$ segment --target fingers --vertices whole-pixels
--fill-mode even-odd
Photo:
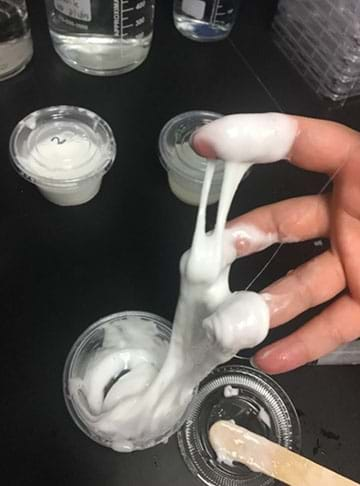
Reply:
[[[286,372],[317,359],[322,356],[331,352],[341,345],[354,340],[360,336],[360,305],[349,296],[343,296],[324,310],[323,312],[311,320],[301,328],[289,336],[273,344],[268,346],[256,353],[253,360],[255,365],[268,373],[272,374]]]
[[[293,271],[283,278],[272,284],[262,292],[268,303],[270,310],[271,327],[276,327],[290,320],[305,311],[329,300],[337,295],[345,288],[346,284],[344,272],[338,256],[330,251],[327,251],[322,254],[297,268]]]
[[[298,134],[292,147],[289,154],[289,158],[291,162],[300,167],[309,170],[321,172],[332,173],[347,163],[354,149],[360,145],[360,134],[346,126],[334,122],[301,117],[291,117],[297,120],[298,124]]]
[[[276,160],[287,157],[294,164],[305,169],[320,172],[333,173],[340,167],[346,164],[353,149],[360,144],[360,134],[346,126],[329,121],[286,115],[264,113],[260,114],[247,114],[226,116],[199,129],[193,138],[193,147],[200,155],[212,159],[219,157],[225,160],[237,160],[241,161],[245,154],[249,155],[247,160],[255,163]],[[279,146],[279,150],[274,150],[275,146]]]
[[[192,140],[192,146],[199,154],[211,159],[217,158],[227,161],[250,163],[267,163],[286,158],[293,144],[297,134],[298,126],[296,118],[280,113],[260,113],[258,114],[238,114],[226,116],[204,125],[196,131]]]
[[[232,357],[240,349],[255,347],[265,339],[269,330],[269,309],[263,296],[257,293],[248,291],[241,291],[232,294],[221,304],[217,308],[215,312],[205,319],[202,324],[208,336],[214,337],[214,341],[221,347],[222,351]]]
[[[290,199],[273,204],[261,207],[247,213],[229,222],[227,228],[231,235],[237,251],[237,256],[244,256],[261,250],[275,243],[284,242],[295,242],[320,237],[325,237],[329,235],[330,223],[330,201],[329,196],[324,195],[320,196],[309,196]]]
[[[342,261],[351,295],[360,303],[360,254],[359,250],[360,238],[360,146],[350,154],[348,163],[343,168],[338,175],[334,190],[333,207],[332,242]]]

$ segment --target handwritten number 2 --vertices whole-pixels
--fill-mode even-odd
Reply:
[[[60,145],[66,142],[66,139],[60,140],[61,139],[57,136],[55,136],[51,138],[51,141],[54,142],[56,141],[57,144]]]

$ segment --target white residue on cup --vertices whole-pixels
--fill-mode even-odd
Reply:
[[[110,168],[114,160],[116,152],[115,141],[111,130],[107,123],[95,114],[82,108],[67,106],[60,106],[47,108],[30,114],[15,127],[10,142],[10,151],[15,167],[22,176],[36,185],[42,194],[50,201],[58,205],[67,206],[82,204],[93,198],[99,191],[103,176]]]

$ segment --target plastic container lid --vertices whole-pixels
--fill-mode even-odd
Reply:
[[[191,144],[192,137],[195,131],[202,126],[223,116],[221,114],[205,111],[190,111],[176,116],[166,123],[160,134],[159,141],[159,151],[161,164],[169,172],[173,171],[181,177],[190,181],[194,181],[202,184],[204,177],[208,160],[200,156],[192,149]],[[217,160],[216,167],[213,180],[213,184],[220,184],[223,178],[224,166],[224,162]]]
[[[275,381],[263,373],[250,367],[235,365],[217,367],[201,384],[199,390],[192,403],[189,415],[183,427],[178,433],[178,440],[180,451],[186,464],[191,472],[199,479],[208,486],[269,486],[274,484],[274,480],[263,475],[249,470],[246,466],[236,462],[232,465],[219,463],[208,439],[208,433],[211,426],[218,420],[233,420],[240,425],[281,445],[295,451],[300,451],[301,433],[299,422],[295,408],[287,395]],[[227,392],[230,385],[230,393]]]
[[[96,114],[86,109],[72,106],[55,106],[39,110],[30,114],[20,121],[13,131],[10,140],[10,152],[15,168],[24,178],[37,185],[62,187],[74,185],[93,177],[99,177],[109,170],[113,163],[116,153],[116,143],[110,126]]]

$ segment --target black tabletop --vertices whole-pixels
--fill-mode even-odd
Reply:
[[[172,116],[188,110],[205,109],[223,113],[281,111],[331,118],[360,129],[357,101],[340,108],[320,101],[273,45],[269,26],[274,2],[263,0],[243,0],[237,24],[228,40],[208,45],[191,42],[180,35],[173,26],[170,0],[158,1],[153,45],[147,61],[133,73],[113,78],[99,78],[83,75],[67,67],[53,51],[48,33],[43,2],[32,0],[29,5],[35,50],[34,60],[22,74],[0,84],[0,223],[0,302],[2,329],[0,360],[3,386],[0,399],[2,452],[1,483],[11,485],[88,485],[185,486],[198,484],[183,464],[174,436],[167,445],[131,454],[120,454],[95,444],[78,430],[66,411],[62,394],[62,370],[66,356],[73,342],[84,329],[100,317],[122,310],[146,310],[172,319],[179,283],[178,260],[183,251],[189,247],[197,210],[180,202],[169,190],[166,175],[157,158],[157,141],[160,129]],[[8,139],[14,126],[23,116],[39,108],[58,104],[71,104],[91,109],[108,121],[114,132],[118,146],[117,159],[98,196],[83,206],[64,208],[48,203],[34,187],[16,174],[8,160]],[[360,398],[359,367],[306,367],[276,378],[296,404],[302,426],[304,455],[360,482]],[[303,172],[284,163],[254,169],[243,183],[231,211],[233,216],[262,204],[293,196],[318,192],[326,179],[323,175]],[[252,288],[259,289],[322,250],[311,242],[284,247]],[[237,262],[232,275],[232,287],[242,289],[270,257],[272,249]],[[319,308],[315,309],[269,336],[270,340],[300,325]]]

